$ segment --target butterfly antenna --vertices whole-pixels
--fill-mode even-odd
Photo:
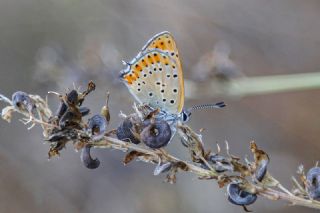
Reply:
[[[207,104],[197,105],[192,107],[187,110],[190,111],[190,112],[195,110],[210,109],[219,108],[217,109],[225,107],[227,105],[223,102],[217,102],[219,103],[211,104]]]

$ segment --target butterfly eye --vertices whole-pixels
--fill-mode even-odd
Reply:
[[[140,141],[134,134],[133,124],[129,118],[125,119],[117,129],[117,130],[116,134],[118,139],[121,140],[128,142],[131,142],[135,144],[139,144],[140,142]]]
[[[253,194],[252,194],[241,189],[242,188],[238,185],[240,184],[232,183],[227,186],[227,188],[228,200],[233,204],[243,206],[250,205],[254,203],[257,199],[257,195]]]
[[[98,158],[94,159],[91,156],[90,151],[91,147],[90,145],[86,145],[82,150],[81,152],[81,156],[80,157],[82,162],[85,166],[86,168],[91,169],[95,169],[99,167],[100,163],[100,162]]]
[[[159,148],[163,147],[167,145],[171,139],[171,129],[169,125],[166,121],[158,121],[152,122],[148,121],[144,124],[146,124],[146,126],[142,131],[140,135],[142,140],[148,147],[156,149]]]
[[[312,167],[308,172],[306,177],[307,179],[306,189],[308,194],[311,199],[319,199],[320,197],[320,167]]]

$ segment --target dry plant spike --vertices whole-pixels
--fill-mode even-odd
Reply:
[[[212,153],[204,148],[201,136],[195,132],[188,126],[181,123],[176,124],[178,135],[190,154],[190,159],[182,160],[171,154],[163,148],[159,149],[148,148],[142,141],[141,133],[147,125],[153,122],[155,116],[158,112],[147,105],[133,105],[133,113],[127,116],[120,111],[120,117],[124,119],[117,130],[109,130],[110,115],[109,108],[109,92],[107,95],[106,102],[102,109],[102,115],[96,115],[99,119],[103,117],[106,121],[101,123],[94,120],[83,119],[91,109],[80,106],[84,103],[86,97],[95,89],[95,84],[90,82],[85,91],[81,93],[76,89],[68,91],[66,95],[61,95],[57,92],[49,92],[49,94],[55,94],[61,106],[56,114],[52,114],[47,101],[36,95],[28,95],[35,104],[37,113],[33,114],[32,107],[27,110],[20,110],[15,107],[13,101],[0,93],[0,100],[8,105],[2,109],[2,118],[9,122],[13,113],[20,113],[23,121],[35,125],[39,124],[43,129],[45,136],[44,141],[50,146],[48,154],[49,158],[60,155],[67,143],[73,143],[75,150],[82,150],[82,161],[86,167],[91,169],[99,167],[100,161],[90,158],[90,148],[113,149],[126,152],[123,162],[125,165],[135,160],[139,160],[147,163],[156,164],[153,174],[157,175],[165,173],[167,182],[174,184],[177,180],[177,174],[184,172],[190,172],[202,180],[216,180],[220,187],[227,186],[228,199],[231,203],[242,206],[248,211],[246,206],[251,204],[262,197],[271,200],[283,200],[292,205],[303,206],[320,210],[319,194],[320,190],[317,185],[320,180],[320,170],[317,165],[306,174],[302,165],[298,170],[299,179],[292,177],[294,188],[291,192],[281,185],[267,170],[270,158],[264,150],[259,149],[256,143],[251,142],[250,149],[253,155],[254,161],[250,162],[246,157],[242,159],[230,154],[230,147],[227,141],[225,143],[226,155],[222,154],[219,144],[216,145],[217,153]],[[124,137],[119,140],[119,133],[123,133]]]

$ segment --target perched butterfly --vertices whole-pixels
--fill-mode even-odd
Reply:
[[[160,109],[160,116],[170,123],[175,123],[178,119],[184,122],[189,119],[192,110],[204,108],[221,108],[225,106],[224,102],[195,106],[185,110],[183,109],[184,103],[184,84],[183,73],[180,60],[180,56],[175,42],[173,37],[169,32],[165,31],[158,34],[151,38],[133,60],[125,64],[128,66],[121,72],[121,78],[131,93],[139,103],[145,103],[155,109]]]

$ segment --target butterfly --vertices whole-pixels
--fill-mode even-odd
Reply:
[[[184,108],[184,80],[180,57],[176,43],[171,33],[164,31],[152,37],[145,45],[135,58],[134,58],[129,62],[124,62],[127,66],[121,73],[120,77],[127,87],[129,91],[140,104],[146,103],[151,107],[155,109],[160,109],[160,115],[167,121],[175,122],[178,120],[187,121],[191,115],[191,111],[195,109],[208,108],[221,108],[225,106],[224,102],[220,102],[215,104],[208,104],[195,106],[185,110]]]

